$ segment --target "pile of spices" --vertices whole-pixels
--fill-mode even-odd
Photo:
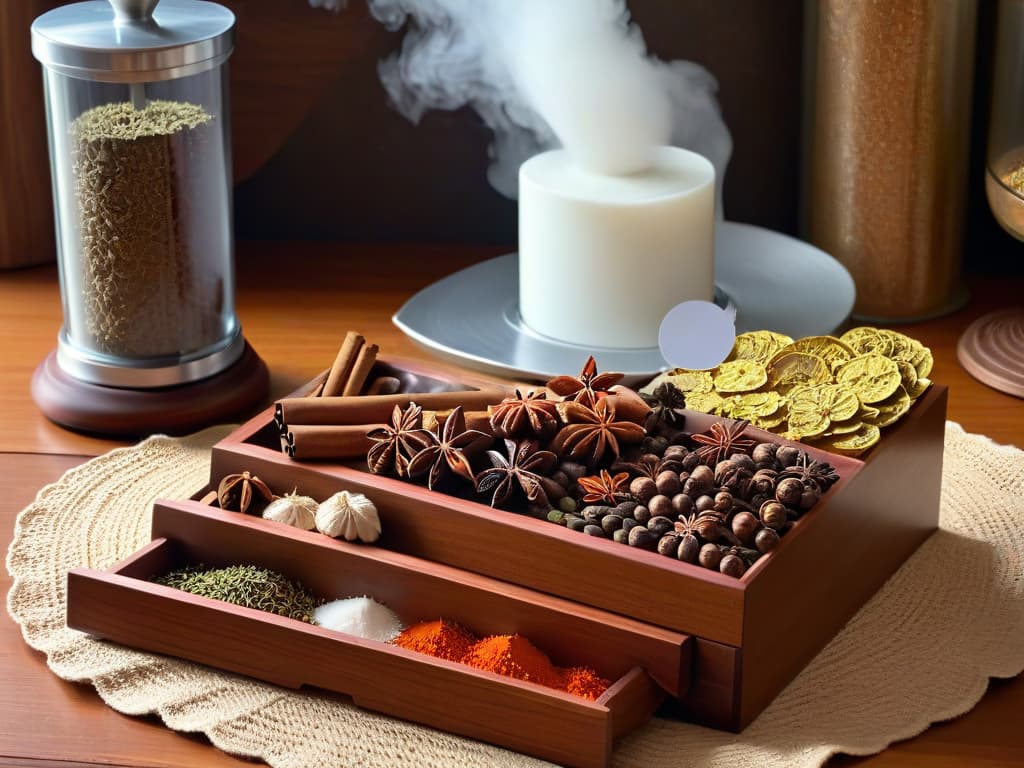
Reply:
[[[174,571],[153,580],[159,584],[175,588],[190,593],[311,623],[315,607],[322,602],[300,584],[291,581],[276,572],[250,565],[237,565],[213,569],[201,564]]]
[[[313,612],[313,623],[332,630],[368,639],[384,642],[389,642],[397,637],[405,627],[396,614],[386,606],[368,597],[364,596],[332,601],[319,606]]]
[[[408,628],[393,640],[394,644],[410,650],[451,661],[461,662],[476,641],[472,633],[455,623],[443,619],[434,621],[419,623]]]
[[[519,635],[498,635],[479,639],[458,624],[445,620],[439,620],[414,624],[392,641],[401,647],[499,674],[561,690],[591,700],[597,699],[610,686],[610,682],[601,678],[591,669],[580,667],[565,669],[556,667],[549,658],[526,638]]]

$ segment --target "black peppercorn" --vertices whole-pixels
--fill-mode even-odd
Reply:
[[[732,518],[731,525],[733,533],[745,544],[750,544],[761,525],[757,518],[752,513],[745,511],[740,511]]]
[[[692,499],[683,493],[679,493],[672,497],[672,504],[673,512],[678,516],[686,516],[690,514],[694,511],[694,507]]]
[[[672,532],[664,534],[658,541],[657,546],[657,552],[662,555],[670,557],[675,557],[678,550],[679,542],[679,534]]]
[[[654,480],[645,476],[640,476],[632,480],[629,487],[629,492],[638,503],[642,504],[646,504],[658,493],[658,489]]]
[[[694,505],[695,509],[699,512],[714,510],[715,506],[714,498],[709,495],[705,494],[700,496],[695,500]]]
[[[664,470],[658,474],[655,482],[659,494],[670,498],[681,491],[681,487],[678,472],[670,470]]]
[[[669,516],[673,514],[672,500],[668,497],[660,494],[651,499],[648,503],[648,508],[652,516]]]

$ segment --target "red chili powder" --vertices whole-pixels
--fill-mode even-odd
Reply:
[[[418,652],[557,689],[591,700],[597,699],[610,685],[609,681],[602,679],[592,669],[580,667],[565,669],[554,666],[548,657],[526,638],[517,634],[492,636],[479,640],[470,632],[456,623],[441,619],[410,626],[392,641],[396,645]]]
[[[391,642],[407,649],[452,661],[460,662],[476,641],[476,637],[466,629],[455,623],[445,620],[438,620],[416,624],[409,627]]]

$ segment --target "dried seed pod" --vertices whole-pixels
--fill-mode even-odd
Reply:
[[[663,556],[672,557],[676,556],[678,549],[680,536],[673,532],[667,532],[658,540],[657,547],[657,552]]]
[[[574,515],[566,515],[566,527],[570,530],[577,532],[582,532],[589,523],[582,518]]]
[[[624,518],[632,516],[634,511],[639,505],[636,501],[629,500],[621,502],[614,507],[614,512]]]
[[[698,466],[700,466],[700,458],[694,450],[685,456],[683,460],[683,471],[691,472]]]
[[[566,475],[570,482],[570,486],[575,484],[578,479],[589,474],[589,470],[585,465],[577,462],[568,461],[564,461],[559,465],[558,469]]]
[[[645,527],[638,525],[629,531],[628,540],[629,545],[638,548],[650,550],[654,550],[657,543],[657,538]]]
[[[622,527],[627,533],[635,527],[643,525],[634,518],[624,517],[622,521]]]
[[[722,550],[718,545],[711,543],[707,543],[702,546],[699,552],[698,559],[701,566],[713,570],[718,569],[720,563],[723,558]]]
[[[583,518],[589,522],[597,522],[606,515],[611,512],[612,507],[605,505],[590,505],[583,508],[581,513],[579,513]]]
[[[318,506],[318,502],[311,497],[299,495],[295,491],[272,501],[263,511],[263,518],[293,526],[305,530],[312,530],[316,528],[315,517]]]
[[[753,541],[756,533],[761,528],[761,524],[755,515],[749,512],[741,511],[734,516],[731,522],[731,527],[733,532],[743,543],[748,544]]]
[[[663,456],[666,459],[674,459],[682,462],[690,452],[685,446],[676,444],[670,444],[666,449]]]
[[[804,490],[803,482],[795,478],[787,478],[778,482],[775,489],[775,498],[784,505],[791,507],[795,507],[799,506]]]
[[[761,553],[767,553],[773,550],[778,544],[780,540],[779,534],[771,528],[762,528],[755,534],[754,541],[754,545]]]
[[[576,500],[568,496],[564,496],[558,500],[558,506],[561,511],[568,514],[571,513],[575,513],[578,508],[578,504]]]
[[[700,496],[695,500],[694,505],[695,509],[699,512],[709,511],[715,509],[715,502],[712,496],[705,494]]]
[[[777,501],[769,500],[763,503],[759,509],[759,518],[764,525],[777,531],[783,528],[788,521],[788,512],[785,506]]]
[[[681,515],[685,516],[691,514],[694,510],[694,505],[692,499],[683,493],[679,493],[672,497],[672,505],[673,511],[677,516]]]
[[[767,495],[773,494],[778,474],[774,469],[760,469],[752,476],[747,488],[748,494],[752,496],[756,494],[762,494]]]
[[[714,472],[710,467],[701,464],[696,466],[690,470],[690,474],[689,481],[695,484],[698,489],[702,489],[705,492],[710,491],[714,486]]]
[[[617,543],[624,544],[628,544],[628,538],[629,532],[625,528],[614,531],[612,535],[612,539]]]
[[[697,563],[701,545],[699,540],[694,534],[685,534],[680,536],[676,556],[678,560],[693,564]]]
[[[648,507],[643,505],[639,505],[633,509],[633,519],[642,524],[646,524],[652,516],[652,514]]]
[[[725,575],[737,578],[741,577],[746,572],[746,565],[742,558],[734,554],[728,554],[721,558],[719,565],[719,571]]]
[[[632,480],[629,487],[629,492],[638,503],[643,504],[647,504],[654,496],[658,494],[658,488],[656,482],[650,478],[643,475]]]
[[[652,517],[661,516],[667,517],[673,515],[673,509],[671,499],[663,495],[656,495],[649,501],[648,506]]]
[[[817,503],[820,498],[821,494],[816,486],[810,485],[812,486],[805,486],[798,504],[797,506],[802,510],[807,510],[811,508]]]
[[[600,523],[604,532],[610,535],[623,527],[623,517],[617,514],[612,513],[602,517]]]
[[[678,472],[667,469],[659,473],[655,481],[658,493],[669,498],[680,492],[681,488]]]
[[[751,456],[752,460],[757,464],[774,464],[776,453],[778,447],[776,443],[765,442],[757,445],[752,449]]]
[[[732,509],[734,502],[734,496],[728,491],[721,491],[715,495],[714,500],[713,509],[718,512],[727,513]]]
[[[801,452],[799,448],[792,446],[783,445],[778,447],[775,454],[775,459],[778,466],[785,468],[795,465],[798,461]]]
[[[665,516],[655,516],[647,523],[647,527],[655,537],[659,538],[668,532],[674,530],[674,524],[672,520]]]
[[[600,525],[594,524],[589,524],[584,527],[583,532],[588,535],[601,538],[605,537],[604,529]]]
[[[318,506],[315,516],[316,528],[323,533],[334,538],[341,537],[348,541],[358,540],[367,543],[375,542],[381,535],[381,523],[376,507],[370,499],[360,493],[341,491],[328,498]]]

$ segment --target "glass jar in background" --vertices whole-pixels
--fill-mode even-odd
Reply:
[[[109,386],[164,387],[201,379],[231,366],[245,348],[234,310],[230,132],[226,62],[233,48],[234,16],[220,5],[192,0],[113,0],[66,5],[39,17],[32,26],[33,53],[43,63],[64,323],[58,342],[58,363],[66,372],[82,380]]]
[[[837,258],[850,272],[858,289],[854,317],[869,321],[913,321],[944,314],[960,306],[967,298],[961,279],[977,5],[976,0],[807,0],[808,97],[806,118],[808,167],[804,185],[803,214],[807,239]]]

